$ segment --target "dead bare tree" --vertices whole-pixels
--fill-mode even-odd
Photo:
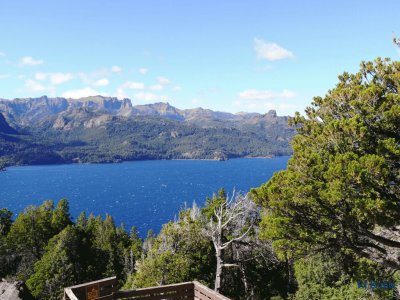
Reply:
[[[247,195],[237,194],[234,191],[231,197],[227,197],[215,207],[213,216],[208,221],[207,226],[205,231],[206,235],[210,237],[214,245],[217,264],[216,266],[215,291],[219,292],[221,285],[222,268],[233,267],[240,267],[239,264],[233,263],[226,263],[223,259],[223,253],[225,249],[233,243],[243,240],[250,232],[253,227],[254,220],[254,216],[253,214],[255,206]]]

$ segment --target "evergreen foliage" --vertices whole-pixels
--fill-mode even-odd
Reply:
[[[400,98],[398,93],[400,86],[400,63],[378,58],[373,62],[362,62],[359,73],[353,74],[345,73],[339,77],[339,83],[323,97],[316,97],[304,116],[297,114],[290,122],[298,127],[298,133],[292,140],[293,154],[286,170],[277,173],[264,185],[251,191],[254,201],[264,207],[261,236],[273,241],[273,246],[280,259],[295,259],[295,276],[298,287],[293,299],[394,299],[393,290],[376,290],[360,288],[356,282],[368,280],[397,282],[393,276],[400,268],[399,254],[400,242],[398,235],[400,224]]]
[[[372,259],[394,269],[400,269],[400,262],[395,254],[400,250],[400,241],[394,236],[400,225],[400,97],[398,93],[400,86],[400,62],[378,59],[374,62],[362,63],[360,71],[355,74],[345,73],[339,77],[340,83],[323,98],[316,97],[311,107],[306,110],[307,117],[296,115],[292,123],[299,125],[298,134],[292,141],[294,152],[286,170],[276,173],[270,181],[258,189],[253,190],[254,199],[266,209],[263,225],[263,236],[274,240],[274,247],[281,255],[288,254],[305,253],[312,248],[327,247],[343,253],[352,253]]]
[[[0,220],[3,230],[0,240],[0,277],[8,277],[26,280],[27,284],[33,295],[39,299],[60,299],[64,287],[116,275],[122,284],[134,270],[132,266],[140,256],[142,243],[135,230],[129,235],[124,228],[115,226],[113,219],[109,214],[104,219],[90,215],[88,219],[85,213],[81,214],[75,224],[71,220],[67,200],[61,199],[55,208],[52,201],[45,201],[41,206],[31,206],[27,208],[12,222],[11,213],[3,208],[0,212]]]

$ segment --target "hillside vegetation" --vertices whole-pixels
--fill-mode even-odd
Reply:
[[[274,111],[264,114],[232,114],[202,109],[180,110],[165,103],[135,106],[127,99],[121,101],[114,98],[96,96],[77,100],[58,98],[49,98],[45,97],[30,99],[0,100],[0,160],[5,164],[89,163],[112,162],[146,159],[226,159],[245,156],[262,157],[291,154],[289,142],[295,131],[287,125],[288,117],[278,117]]]

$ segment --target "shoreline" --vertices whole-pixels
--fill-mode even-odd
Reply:
[[[16,167],[39,166],[50,166],[73,165],[85,165],[108,164],[119,164],[127,162],[153,161],[219,161],[221,162],[236,159],[271,159],[279,157],[292,156],[290,155],[278,155],[276,156],[268,156],[262,157],[259,156],[255,157],[251,156],[235,157],[225,159],[221,160],[222,159],[202,158],[192,158],[188,159],[184,158],[162,159],[140,159],[126,160],[111,162],[70,162],[64,163],[42,164],[31,164],[9,165],[5,166],[0,169],[0,173],[2,172],[6,172],[9,167]]]

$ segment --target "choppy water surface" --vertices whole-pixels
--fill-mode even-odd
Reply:
[[[229,193],[234,189],[247,192],[250,188],[259,186],[270,178],[274,172],[286,168],[288,157],[278,157],[270,159],[235,159],[224,161],[173,160],[169,161],[137,161],[118,164],[66,165],[10,167],[6,172],[0,172],[0,208],[5,207],[17,214],[27,206],[32,204],[37,205],[48,199],[56,201],[65,197],[69,200],[71,214],[75,218],[83,211],[104,215],[108,213],[114,217],[117,224],[124,223],[127,230],[133,225],[138,227],[140,233],[143,237],[149,228],[158,232],[162,225],[172,219],[184,205],[185,201],[190,206],[194,200],[199,206],[203,205],[207,196],[211,195],[223,186]]]

